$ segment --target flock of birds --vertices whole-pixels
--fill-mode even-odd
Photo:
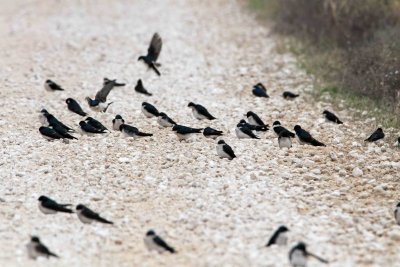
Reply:
[[[158,111],[156,107],[146,102],[142,102],[141,110],[146,118],[156,118],[159,126],[171,128],[176,135],[179,141],[186,140],[195,134],[203,134],[206,138],[218,139],[216,146],[217,156],[233,160],[236,156],[231,146],[220,138],[224,132],[210,127],[202,128],[193,128],[178,124],[165,113]],[[39,128],[40,134],[48,140],[61,139],[78,139],[73,135],[76,131],[64,124],[45,109],[41,109],[40,120],[43,126]],[[297,136],[300,143],[315,146],[327,146],[316,139],[299,125],[294,126],[294,133],[285,128],[279,121],[274,121],[272,127],[278,139],[278,147],[290,149],[292,145],[292,139]],[[259,139],[256,133],[268,131],[270,127],[255,113],[250,111],[245,114],[247,120],[240,120],[235,129],[236,136],[240,139],[245,138]],[[79,122],[79,129],[84,134],[92,135],[105,133],[109,131],[102,123],[91,117],[87,116],[87,114],[77,101],[72,98],[67,98],[66,103],[69,110],[81,116],[87,118]],[[107,97],[114,87],[126,86],[124,83],[119,83],[114,79],[104,78],[102,89],[97,92],[94,99],[86,97],[87,103],[90,109],[96,112],[106,112],[108,108],[113,102],[107,102]],[[143,62],[158,75],[162,75],[158,69],[161,65],[157,62],[162,46],[162,40],[156,32],[152,38],[146,56],[141,56],[137,59]],[[308,257],[312,257],[324,263],[329,262],[308,251],[305,243],[300,242],[289,251],[289,260],[292,266],[302,267],[306,265]],[[112,122],[112,129],[121,132],[125,137],[141,138],[151,136],[153,134],[144,132],[133,126],[126,124],[122,116],[116,115]],[[163,252],[175,253],[176,251],[151,229],[145,234],[144,242],[148,249]],[[39,209],[45,214],[54,214],[58,212],[73,213],[73,210],[69,208],[70,204],[60,204],[46,196],[39,196]],[[98,222],[106,224],[114,223],[103,218],[97,213],[80,203],[75,207],[77,216],[82,223],[89,224],[93,222]],[[37,236],[33,236],[27,246],[29,256],[35,259],[39,256],[50,257],[58,257],[55,253],[51,252],[40,240]],[[289,230],[286,226],[280,226],[271,237],[266,246],[277,245],[286,245],[288,240],[287,234]],[[193,116],[199,120],[215,120],[216,118],[202,105],[191,102],[187,106],[192,109]],[[261,82],[253,86],[252,92],[254,96],[268,98],[267,90]],[[323,113],[327,121],[337,124],[344,123],[333,113],[325,109]],[[375,142],[385,137],[382,129],[379,128],[364,141]],[[48,79],[45,83],[45,89],[49,91],[57,91],[64,90],[61,86]],[[139,79],[135,87],[136,92],[149,96],[153,95],[144,88],[143,81]],[[300,96],[286,90],[282,96],[288,100],[292,100]],[[396,206],[395,215],[396,222],[400,225],[400,203]],[[396,141],[400,143],[400,138]]]

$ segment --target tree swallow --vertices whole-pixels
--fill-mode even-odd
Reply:
[[[253,90],[252,91],[253,95],[257,96],[258,97],[262,97],[269,98],[268,93],[267,95],[266,89],[262,83],[257,83],[257,84],[253,86]]]
[[[223,131],[221,131],[214,129],[210,127],[206,127],[205,129],[204,127],[203,134],[206,138],[210,138],[215,139],[218,137],[223,135]]]
[[[159,111],[152,105],[146,102],[143,102],[142,105],[142,111],[144,115],[148,118],[154,117],[158,117],[159,115]]]
[[[241,119],[239,122],[239,124],[241,124],[245,126],[251,130],[254,131],[268,131],[268,125],[264,126],[258,126],[247,123],[244,119]]]
[[[94,119],[91,117],[87,117],[85,120],[87,124],[88,124],[97,129],[101,131],[108,131],[108,129],[102,124],[98,121]]]
[[[307,263],[307,257],[311,256],[312,257],[318,260],[323,263],[327,264],[329,262],[307,251],[305,243],[301,242],[300,242],[290,250],[289,255],[289,260],[292,266],[295,267],[306,267]]]
[[[145,64],[147,64],[149,68],[153,69],[159,77],[161,75],[157,68],[161,66],[162,65],[156,62],[158,58],[161,51],[162,45],[162,40],[158,33],[155,33],[152,38],[149,46],[148,51],[146,56],[140,56],[137,61],[143,60]]]
[[[153,134],[149,133],[140,132],[138,128],[125,124],[121,124],[120,126],[120,130],[124,135],[126,137],[132,137],[136,139],[136,138],[153,136]]]
[[[300,96],[298,95],[300,94],[295,94],[289,91],[284,91],[282,95],[284,99],[288,100],[292,100]]]
[[[104,86],[109,83],[113,83],[113,86],[116,87],[121,87],[127,85],[124,83],[120,83],[116,82],[116,79],[112,79],[104,78],[103,81],[103,86]]]
[[[327,121],[329,121],[339,124],[343,124],[342,120],[341,122],[340,120],[335,114],[327,110],[325,110],[324,109],[323,114],[325,117]]]
[[[34,236],[32,236],[30,241],[27,245],[28,254],[31,259],[35,259],[39,257],[44,257],[48,258],[52,256],[57,258],[59,257],[55,254],[49,251],[49,250],[46,246],[41,243],[38,237]]]
[[[64,89],[60,86],[51,80],[46,80],[44,86],[47,91],[63,91]]]
[[[283,132],[288,132],[288,135],[293,138],[295,138],[295,134],[286,129],[286,128],[280,125],[282,124],[278,121],[275,121],[273,124],[273,129],[276,135],[279,137],[280,133]]]
[[[236,128],[235,131],[236,134],[239,139],[248,138],[256,139],[260,139],[259,137],[255,135],[249,127],[242,123],[238,123]]]
[[[40,134],[46,139],[50,141],[56,139],[62,139],[63,137],[63,136],[56,132],[53,128],[41,126],[39,129]]]
[[[215,117],[210,114],[206,108],[199,104],[195,104],[192,102],[191,102],[187,105],[192,109],[193,115],[194,117],[199,120],[205,119],[212,120],[216,119]]]
[[[279,134],[278,139],[278,143],[280,148],[284,148],[284,147],[288,148],[288,149],[292,147],[291,136],[292,136],[290,132],[288,131],[283,131]]]
[[[82,223],[89,224],[95,221],[107,224],[113,224],[113,222],[107,220],[101,217],[100,217],[98,213],[96,213],[85,206],[81,204],[80,204],[76,206],[76,208],[77,214],[79,219]]]
[[[87,114],[87,113],[83,111],[81,107],[77,101],[71,98],[67,98],[69,99],[66,99],[67,106],[69,110],[81,116],[86,116]]]
[[[59,204],[55,201],[43,195],[38,198],[39,204],[39,209],[45,214],[54,214],[58,212],[72,213],[74,212],[70,209],[69,209],[65,207],[72,206],[71,204]]]
[[[286,245],[288,240],[287,233],[289,230],[286,226],[282,225],[276,230],[268,242],[266,246],[268,247],[275,244],[280,246],[285,245]]]
[[[217,153],[220,158],[227,158],[230,160],[231,160],[236,157],[233,150],[232,149],[228,144],[226,144],[224,140],[219,140],[216,147]]]
[[[394,212],[394,216],[397,224],[400,225],[400,202],[399,202],[396,207],[395,211]]]
[[[114,119],[112,121],[113,126],[113,130],[118,131],[120,130],[120,125],[124,124],[125,122],[121,115],[116,115]]]
[[[89,135],[94,134],[100,134],[107,133],[103,130],[100,130],[94,127],[88,123],[84,121],[80,121],[79,124],[82,131],[83,132],[89,134]]]
[[[378,128],[375,132],[372,133],[370,137],[364,140],[364,141],[369,142],[374,142],[378,140],[382,139],[386,136],[385,135],[383,132],[382,128]]]
[[[108,108],[113,102],[107,103],[106,104],[107,98],[110,92],[114,87],[117,81],[113,80],[109,80],[106,84],[105,82],[103,86],[97,93],[96,92],[95,99],[90,99],[92,98],[88,97],[85,98],[89,106],[93,111],[100,112],[106,112]]]
[[[171,247],[160,237],[152,230],[149,230],[146,234],[145,239],[144,237],[144,242],[146,246],[150,251],[155,250],[159,253],[164,253],[162,252],[168,251],[171,253],[175,253],[176,251]]]
[[[258,115],[251,111],[250,111],[245,114],[246,118],[247,117],[249,124],[256,126],[262,126],[268,130],[269,125],[266,125],[261,119]]]
[[[315,146],[326,146],[326,145],[318,141],[314,138],[312,137],[310,133],[301,128],[301,126],[297,125],[294,128],[296,134],[300,141],[300,143],[303,143]]]
[[[59,125],[69,132],[75,132],[75,131],[58,120],[51,114],[45,109],[42,109],[41,111],[40,120],[43,126],[45,126],[57,124]]]
[[[201,133],[202,129],[203,128],[192,128],[176,124],[177,125],[174,125],[172,129],[175,133],[177,136],[179,141],[188,139],[193,134],[197,133]]]
[[[135,87],[135,91],[142,94],[149,96],[152,96],[152,94],[147,91],[144,87],[141,79],[140,78],[137,82],[137,83]]]
[[[176,122],[171,119],[168,115],[163,112],[160,112],[157,118],[157,121],[160,126],[167,127],[173,127],[171,126],[176,125]]]

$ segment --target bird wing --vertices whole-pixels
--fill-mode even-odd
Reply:
[[[114,86],[114,81],[111,81],[107,83],[102,87],[102,89],[97,92],[95,96],[95,100],[105,103],[108,95],[113,88]]]
[[[253,113],[252,115],[256,123],[261,126],[265,125],[265,124],[257,114]]]
[[[302,141],[307,142],[312,142],[314,138],[311,135],[311,134],[306,131],[302,129],[298,132],[298,135]]]
[[[54,129],[47,127],[45,127],[40,130],[42,134],[52,138],[58,139],[62,138],[62,135],[61,135],[54,130]]]
[[[201,105],[196,105],[196,109],[198,113],[211,119],[216,118],[210,114],[206,108]]]
[[[223,144],[223,149],[225,153],[226,153],[233,158],[236,157],[233,150],[232,149],[229,145],[225,144],[224,146]]]
[[[174,252],[174,249],[169,246],[163,239],[158,236],[155,236],[153,239],[154,242],[159,246],[164,248],[169,251]]]
[[[79,104],[79,103],[74,100],[71,100],[70,104],[71,108],[71,110],[78,114],[82,116],[86,116],[86,112],[83,111],[83,110]]]
[[[145,109],[149,112],[153,114],[158,115],[159,113],[159,111],[152,105],[148,103],[145,105]]]
[[[308,252],[307,251],[307,256],[310,256],[318,260],[323,263],[327,264],[328,262],[328,261],[312,253]]]
[[[36,248],[37,251],[46,255],[48,255],[58,257],[57,255],[49,251],[49,249],[44,245],[40,243],[40,244],[37,245]]]
[[[54,82],[50,82],[52,83],[49,83],[50,88],[52,88],[54,90],[60,90],[61,91],[65,89],[61,88],[61,86],[60,86]]]
[[[104,133],[104,131],[98,129],[87,123],[86,123],[82,126],[83,130],[84,130],[91,133]]]
[[[244,124],[241,128],[241,131],[247,135],[253,138],[258,138],[252,131],[248,126],[247,128]]]
[[[180,126],[176,128],[176,131],[181,134],[184,134],[197,133],[201,132],[202,129],[191,128],[189,127],[184,126]]]
[[[271,238],[269,240],[266,246],[267,246],[267,247],[272,245],[275,244],[278,234],[279,234],[278,231],[275,231]]]
[[[152,38],[148,49],[148,53],[147,56],[152,62],[156,62],[161,51],[162,45],[162,40],[158,33],[155,33]]]
[[[100,217],[99,214],[86,207],[82,210],[82,213],[85,217],[96,220]]]

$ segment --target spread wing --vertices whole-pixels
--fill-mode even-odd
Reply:
[[[162,45],[162,40],[158,33],[155,33],[152,38],[149,46],[148,51],[147,57],[153,62],[157,61],[158,58],[161,51]]]
[[[95,100],[105,103],[108,95],[113,88],[114,86],[114,82],[112,81],[107,83],[106,83],[101,90],[98,91],[95,96]]]

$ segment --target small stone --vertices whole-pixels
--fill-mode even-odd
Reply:
[[[338,159],[336,154],[334,152],[330,152],[330,154],[329,155],[332,161],[337,161],[337,159]]]
[[[352,175],[355,177],[359,177],[363,175],[363,172],[360,168],[356,167],[355,167],[352,172]]]

